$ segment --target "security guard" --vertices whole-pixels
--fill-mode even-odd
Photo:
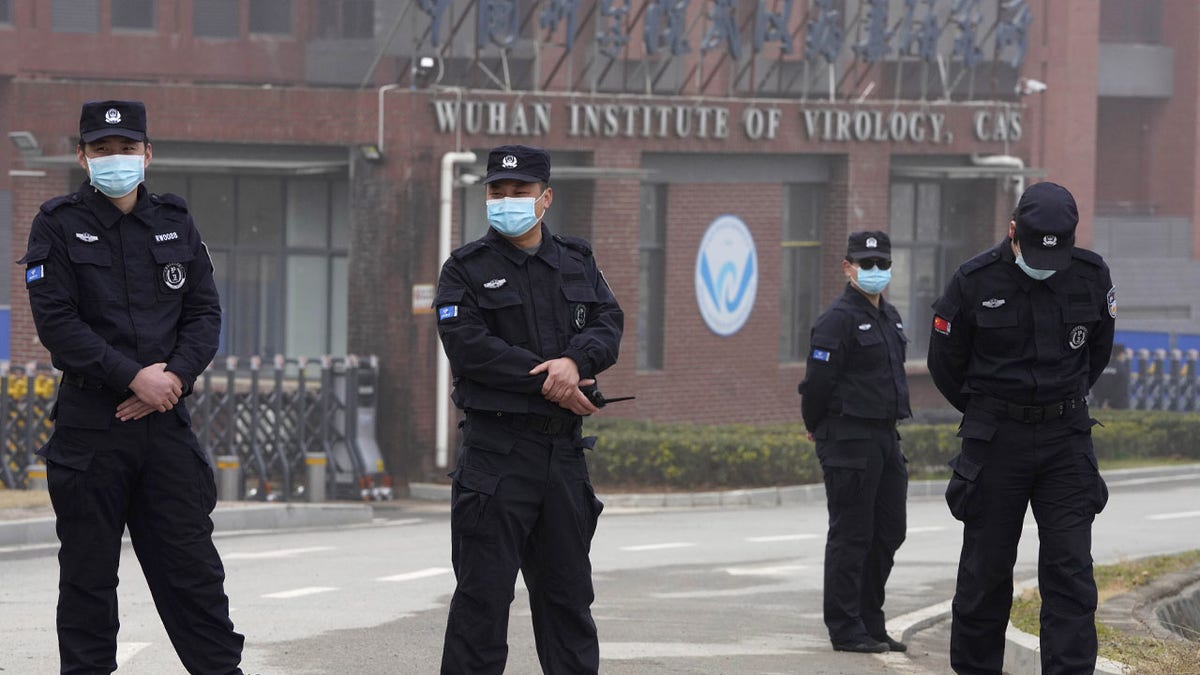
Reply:
[[[898,310],[881,296],[891,277],[890,239],[884,231],[851,232],[842,268],[848,282],[844,292],[813,326],[805,379],[800,385],[803,419],[822,466],[828,503],[829,521],[824,570],[824,617],[834,650],[872,653],[907,650],[905,645],[887,635],[883,610],[885,585],[894,563],[894,554],[905,539],[907,472],[896,428],[897,420],[911,416],[904,365],[907,339]]]
[[[1092,673],[1098,653],[1094,621],[1097,593],[1092,571],[1091,525],[1107,501],[1107,489],[1097,469],[1085,396],[1105,368],[1112,350],[1117,301],[1107,266],[1098,254],[1074,246],[1078,212],[1069,190],[1046,181],[1029,187],[1020,198],[1005,240],[961,265],[936,303],[927,362],[933,379],[943,396],[964,414],[960,429],[961,451],[950,464],[954,471],[945,494],[951,513],[965,524],[952,619],[951,664],[960,673],[1001,673],[1006,630],[1012,599],[1012,571],[1027,505],[1031,503],[1040,534],[1039,576],[1042,601],[1040,639],[1043,674]]]
[[[116,669],[118,563],[126,525],[161,619],[184,667],[191,673],[237,674],[244,638],[233,630],[223,586],[224,570],[211,538],[216,491],[209,460],[192,431],[183,400],[216,352],[221,318],[212,265],[183,199],[173,194],[150,194],[142,184],[151,156],[144,105],[137,101],[98,101],[82,106],[77,161],[89,178],[76,192],[45,202],[33,221],[26,255],[21,259],[38,337],[63,375],[52,417],[56,421],[53,436],[38,454],[44,457],[61,546],[57,625],[62,673],[107,673]]]
[[[454,401],[465,413],[462,450],[453,477],[451,529],[453,565],[457,581],[449,612],[441,672],[449,674],[502,673],[506,664],[508,619],[518,569],[522,570],[529,595],[538,654],[544,673],[597,673],[599,665],[597,633],[590,611],[593,594],[589,549],[602,506],[591,487],[583,451],[595,440],[581,437],[581,417],[598,411],[580,388],[592,385],[596,375],[616,363],[624,316],[597,266],[586,240],[554,234],[541,221],[552,202],[549,153],[539,148],[506,144],[490,151],[486,178],[488,234],[454,251],[443,266],[435,299],[438,330],[454,375]]]

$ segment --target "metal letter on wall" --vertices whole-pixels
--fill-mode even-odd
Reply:
[[[929,63],[936,63],[938,59],[938,53],[937,49],[944,27],[940,25],[934,8],[935,0],[919,0],[927,6],[924,18],[920,20],[915,19],[917,0],[905,0],[904,16],[901,22],[899,53],[903,55],[910,55],[915,44],[917,56]]]
[[[452,0],[418,0],[418,4],[419,8],[431,17],[431,43],[435,48],[441,45],[441,20],[443,15],[452,3]]]
[[[669,45],[672,56],[678,56],[691,51],[686,36],[686,12],[691,0],[649,0],[646,7],[644,23],[644,42],[645,50],[648,55],[656,54],[665,46]]]
[[[1014,68],[1019,68],[1023,63],[1028,47],[1028,31],[1032,21],[1032,13],[1025,0],[1009,0],[1001,5],[1007,12],[1007,17],[999,23],[996,29],[996,35],[995,58],[1000,59],[1007,48],[1013,48],[1014,54],[1007,62]]]
[[[736,60],[740,58],[741,51],[737,25],[734,14],[737,0],[712,0],[712,4],[709,10],[710,26],[701,43],[701,52],[705,53],[725,43],[729,54]]]
[[[844,40],[844,35],[839,12],[832,7],[833,0],[815,0],[812,12],[816,12],[816,19],[807,23],[805,54],[805,60],[812,60],[818,55],[823,56],[828,63],[833,64],[838,60]]]
[[[628,29],[625,22],[631,10],[631,0],[600,0],[600,18],[598,22],[596,37],[599,51],[610,59],[614,59],[618,57],[629,41]]]
[[[793,0],[783,0],[783,10],[777,13],[768,11],[766,6],[767,0],[759,0],[755,25],[754,40],[753,44],[755,53],[761,53],[766,42],[779,42],[781,51],[784,55],[793,53],[793,46],[792,37],[788,27],[793,4]]]
[[[889,44],[893,34],[887,30],[888,16],[888,0],[868,0],[868,4],[866,24],[866,35],[863,41],[853,47],[853,52],[866,62],[873,63],[880,61],[893,50]]]
[[[539,15],[539,25],[544,29],[548,29],[552,34],[557,28],[559,23],[565,20],[566,25],[565,48],[568,52],[572,50],[576,33],[576,16],[580,0],[542,0],[545,4]]]
[[[505,49],[515,43],[518,37],[518,13],[516,0],[478,0],[477,9],[477,27],[476,46],[480,49],[484,48],[488,42]]]
[[[983,19],[979,6],[980,0],[955,0],[952,12],[952,21],[958,26],[959,32],[954,41],[952,56],[960,57],[968,68],[973,68],[984,60],[982,51],[978,45],[978,29]]]

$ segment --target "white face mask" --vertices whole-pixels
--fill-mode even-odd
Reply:
[[[1016,259],[1016,263],[1026,275],[1033,279],[1040,281],[1047,279],[1055,273],[1055,270],[1042,270],[1028,266],[1024,260],[1022,255],[1018,252]]]
[[[119,198],[130,194],[144,181],[145,155],[132,155],[118,154],[86,159],[91,185],[110,198]]]

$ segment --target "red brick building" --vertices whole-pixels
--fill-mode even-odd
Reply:
[[[943,406],[923,370],[929,306],[958,262],[999,239],[1021,185],[1043,176],[1071,187],[1081,210],[1080,240],[1111,256],[1135,239],[1145,255],[1112,260],[1123,308],[1154,330],[1197,333],[1195,299],[1183,298],[1157,317],[1163,290],[1139,279],[1147,259],[1174,259],[1199,282],[1200,237],[1192,225],[1200,203],[1197,139],[1199,9],[1191,0],[919,3],[838,0],[785,3],[586,0],[521,2],[449,0],[430,4],[360,0],[54,0],[35,3],[0,0],[0,126],[13,142],[0,148],[0,251],[19,258],[37,206],[83,179],[74,159],[79,104],[93,98],[136,98],[146,101],[154,153],[147,184],[186,196],[216,263],[226,317],[222,355],[375,353],[382,361],[380,442],[399,477],[420,478],[434,472],[436,333],[428,302],[438,269],[440,166],[448,152],[474,151],[479,159],[454,167],[453,245],[483,233],[483,190],[476,184],[489,146],[511,141],[545,146],[555,158],[550,227],[588,238],[627,316],[622,358],[601,380],[609,395],[638,394],[603,414],[663,421],[772,423],[795,420],[810,321],[843,287],[838,261],[852,229],[888,229],[898,262],[888,296],[899,306],[911,337],[909,370],[916,407]],[[701,247],[711,224],[730,215],[745,226],[755,255],[731,260],[728,280],[712,267],[706,322]],[[47,359],[36,341],[18,268],[10,270],[12,360]],[[1160,252],[1145,240],[1148,230],[1167,238]],[[1141,7],[1135,29],[1123,13]]]

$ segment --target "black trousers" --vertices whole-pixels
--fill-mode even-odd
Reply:
[[[184,667],[192,674],[238,675],[244,636],[234,632],[224,591],[224,569],[211,537],[213,526],[209,515],[217,502],[213,475],[191,430],[174,411],[124,423],[114,420],[109,431],[58,427],[40,454],[46,457],[49,492],[56,513],[60,571],[57,625],[62,673],[107,673],[114,672],[118,626],[117,587],[121,541],[126,525],[163,625]]]
[[[589,556],[590,545],[603,505],[596,498],[589,479],[580,430],[552,436],[530,431],[517,431],[496,419],[473,413],[466,417],[462,450],[453,477],[451,526],[453,567],[458,582],[450,605],[440,672],[449,675],[502,673],[506,665],[508,620],[518,569],[523,573],[529,596],[537,651],[544,674],[597,674],[599,666],[598,638],[590,607],[594,597]]]
[[[872,420],[838,417],[825,422],[816,434],[817,450],[824,476],[829,516],[824,568],[824,619],[833,643],[853,642],[868,637],[882,638],[886,633],[884,612],[885,586],[892,569],[895,554],[906,537],[906,502],[908,475],[893,421]]]
[[[1006,630],[1012,604],[1013,570],[1027,505],[1032,504],[1040,541],[1038,573],[1042,601],[1040,637],[1042,670],[1045,675],[1092,674],[1098,652],[1094,622],[1097,594],[1091,565],[1091,523],[1107,502],[1107,488],[1099,474],[1091,440],[1092,421],[1083,407],[1066,417],[1038,424],[1028,424],[969,407],[960,432],[963,450],[950,464],[955,469],[945,495],[952,514],[965,524],[952,616],[951,665],[958,674],[1001,674]]]

